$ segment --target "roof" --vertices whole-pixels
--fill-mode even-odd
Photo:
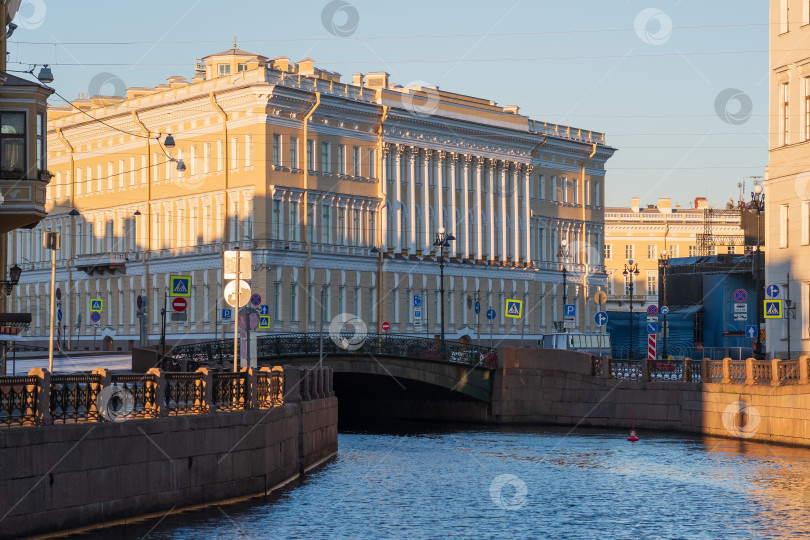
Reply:
[[[262,59],[267,60],[267,57],[255,53],[251,53],[234,47],[234,48],[217,53],[213,54],[203,57],[203,59],[218,56],[239,56],[254,57]]]
[[[26,86],[46,88],[42,84],[18,77],[7,72],[4,72],[5,80],[2,84],[2,86]]]

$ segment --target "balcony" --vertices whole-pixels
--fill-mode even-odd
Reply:
[[[1,172],[0,177],[0,192],[5,200],[0,205],[0,235],[18,228],[34,228],[47,214],[45,209],[46,189],[48,182],[44,176],[40,178],[26,178],[20,173],[11,173]]]
[[[89,276],[110,274],[113,275],[118,273],[122,274],[126,274],[126,263],[137,258],[136,253],[111,253],[107,254],[98,254],[78,255],[75,269],[86,272]]]

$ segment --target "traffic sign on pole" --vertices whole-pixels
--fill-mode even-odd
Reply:
[[[185,311],[187,307],[187,302],[184,298],[179,297],[172,299],[172,307],[174,311],[180,313]]]
[[[381,328],[382,330],[386,332],[390,330],[390,324],[386,321],[382,323]]]
[[[223,320],[232,318],[232,311],[233,310],[225,308],[227,309],[222,309],[222,317],[221,317]]]
[[[766,295],[770,298],[775,298],[779,296],[780,292],[780,288],[775,284],[770,284],[766,289]]]
[[[91,315],[91,321],[95,323],[99,322],[101,317],[100,318],[100,313],[96,312],[92,312]]]
[[[649,305],[647,309],[647,314],[650,316],[656,316],[658,313],[658,309],[656,305]]]
[[[496,315],[496,313],[494,309],[491,308],[487,311],[486,316],[488,320],[492,320],[495,319]]]
[[[261,301],[262,299],[260,294],[256,293],[250,297],[250,302],[252,305],[257,306],[261,305]]]
[[[746,325],[745,333],[747,337],[751,339],[755,339],[757,335],[756,326],[754,325]]]
[[[601,312],[596,313],[594,319],[597,326],[605,326],[608,320],[608,316],[605,312],[599,311]]]
[[[480,314],[481,308],[480,301],[476,301],[475,304],[475,314]]]
[[[564,307],[564,317],[567,318],[575,318],[576,316],[576,305],[572,304],[565,304]]]
[[[655,332],[648,335],[648,360],[655,360],[657,351],[656,342],[656,336]]]
[[[735,290],[734,295],[734,300],[739,303],[745,302],[747,298],[747,291],[744,289],[739,289]]]
[[[169,296],[176,297],[191,297],[191,276],[170,276],[170,292]]]
[[[669,308],[666,306],[662,306],[659,311],[663,315],[667,315],[669,312]]]
[[[103,309],[103,300],[101,299],[91,299],[90,302],[90,311],[93,312],[101,312]]]
[[[764,318],[768,318],[772,319],[777,318],[783,318],[782,309],[782,300],[764,300]]]
[[[647,330],[648,334],[653,334],[657,333],[658,329],[658,324],[654,322],[649,322],[647,325]]]
[[[263,316],[269,316],[269,305],[261,305],[260,308],[260,315]]]
[[[506,299],[506,317],[515,318],[522,318],[522,312],[523,302],[519,300],[513,299]]]

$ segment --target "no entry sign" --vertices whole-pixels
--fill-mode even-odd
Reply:
[[[172,306],[175,312],[184,312],[187,307],[187,301],[181,297],[177,297],[172,300]]]
[[[387,332],[390,328],[390,324],[386,321],[387,322],[383,322],[381,326],[382,330]]]

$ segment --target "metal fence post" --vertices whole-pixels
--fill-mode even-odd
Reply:
[[[168,416],[168,409],[165,403],[165,375],[162,369],[158,368],[150,368],[147,372],[148,375],[153,375],[155,388],[154,392],[155,398],[155,402],[151,404],[154,411],[155,417],[164,417]]]
[[[213,401],[213,376],[210,370],[206,367],[200,367],[195,371],[202,374],[201,381],[203,388],[202,394],[203,396],[203,401],[202,406],[207,413],[214,412]]]
[[[257,382],[257,377],[252,367],[244,367],[239,370],[245,374],[245,409],[258,409]]]
[[[36,419],[37,425],[52,425],[52,417],[50,411],[50,403],[51,373],[46,369],[36,368],[29,371],[28,376],[37,376],[37,402]]]

